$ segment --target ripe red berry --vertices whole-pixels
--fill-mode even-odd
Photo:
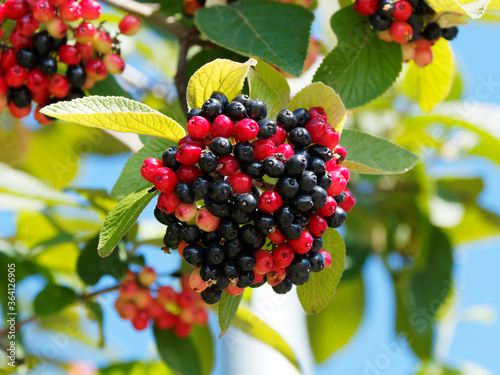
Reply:
[[[27,75],[27,86],[32,93],[42,91],[47,89],[49,80],[47,76],[40,70],[40,69],[36,68],[30,71]]]
[[[93,46],[91,42],[86,42],[88,43],[76,43],[75,46],[79,51],[81,55],[83,61],[86,61],[92,58],[93,54],[94,54],[94,50]]]
[[[253,253],[256,259],[256,264],[253,271],[263,274],[270,272],[273,267],[274,264],[273,257],[268,251],[263,249],[260,249]]]
[[[176,207],[180,204],[179,200],[173,192],[169,193],[162,193],[158,198],[157,207],[162,211],[168,214],[170,214],[174,212]]]
[[[237,123],[234,127],[234,135],[237,140],[243,142],[252,140],[256,138],[259,131],[259,127],[256,121],[251,119],[243,119]]]
[[[209,134],[211,125],[208,120],[201,116],[193,116],[187,123],[187,131],[190,136],[194,138],[200,138],[198,139],[205,138]]]
[[[177,173],[178,181],[186,183],[191,184],[193,183],[195,179],[203,174],[200,168],[196,166],[181,166],[177,171]]]
[[[208,320],[208,314],[204,307],[196,307],[192,309],[192,317],[193,323],[199,326],[204,326],[207,324]]]
[[[32,35],[38,29],[39,25],[38,21],[36,21],[36,20],[32,14],[27,14],[17,20],[16,23],[16,29],[18,30],[21,35],[28,37]]]
[[[354,10],[358,13],[362,15],[368,16],[373,14],[377,12],[378,10],[379,5],[379,1],[377,0],[356,0],[354,3]]]
[[[310,118],[310,119],[315,118],[320,118],[324,120],[326,122],[328,121],[326,112],[325,111],[323,107],[313,107],[308,110],[308,111]]]
[[[188,244],[182,241],[179,241],[178,246],[178,250],[177,248],[179,255],[183,258],[184,258],[183,254],[183,250],[188,246]]]
[[[228,117],[224,115],[219,115],[213,122],[210,129],[210,134],[213,140],[218,137],[228,138],[232,136],[234,127],[234,122]],[[188,124],[189,127],[189,121]]]
[[[286,237],[276,228],[273,233],[267,235],[268,239],[275,244],[282,244],[286,241]]]
[[[330,172],[336,167],[337,163],[336,159],[334,158],[331,159],[325,163],[326,169],[326,171]]]
[[[159,317],[160,318],[155,319],[155,325],[160,329],[165,330],[174,327],[177,321],[177,317],[171,313],[170,312],[166,312]]]
[[[415,51],[415,55],[414,60],[417,66],[422,67],[424,67],[430,64],[433,60],[433,56],[432,51],[430,47],[425,48],[425,47],[421,48],[416,48]]]
[[[229,294],[234,296],[239,295],[240,295],[244,292],[244,288],[240,288],[236,285],[230,283],[225,289],[225,291]]]
[[[205,143],[203,139],[199,139],[191,137],[192,136],[187,135],[179,140],[178,143],[179,146],[185,143],[198,146],[203,149],[205,147]]]
[[[69,0],[65,2],[59,7],[59,14],[60,18],[64,21],[75,21],[82,17],[82,10],[80,5],[77,1],[71,0]]]
[[[234,194],[245,193],[247,193],[251,191],[252,187],[252,180],[248,175],[241,173],[240,173],[228,177],[226,181],[232,185],[233,191]]]
[[[165,310],[163,306],[156,301],[155,300],[148,306],[147,311],[147,313],[150,319],[155,319],[159,318],[164,314]]]
[[[44,105],[50,100],[50,93],[47,88],[37,92],[32,92],[32,101],[43,106]],[[48,83],[47,82],[47,86],[48,87]]]
[[[346,150],[343,146],[337,145],[334,150],[334,155],[337,160],[337,165],[341,164],[345,159],[347,155],[347,151]]]
[[[324,217],[328,217],[333,215],[335,212],[336,207],[337,209],[337,203],[334,198],[333,196],[328,196],[326,205],[318,209],[317,210],[318,214],[319,214]]]
[[[11,101],[9,105],[8,105],[11,115],[16,118],[22,118],[28,116],[31,112],[32,107],[31,104],[28,106],[23,108],[19,108]]]
[[[7,69],[5,76],[5,80],[6,84],[10,87],[16,88],[22,86],[26,80],[27,78],[27,73],[25,68],[20,66],[21,65],[14,65]]]
[[[337,171],[343,176],[347,183],[349,181],[350,177],[350,173],[349,169],[343,166],[337,166],[331,170],[333,171]]]
[[[421,38],[412,43],[415,45],[415,48],[427,48],[432,46],[435,42],[436,41],[431,41],[424,38]]]
[[[306,130],[308,130],[309,133],[311,137],[311,142],[313,143],[317,143],[322,138],[328,127],[328,125],[326,121],[321,117],[314,117],[309,120],[305,126]]]
[[[47,22],[45,26],[47,31],[52,37],[57,38],[63,38],[66,34],[67,30],[67,26],[65,22],[62,20],[58,18],[54,18]]]
[[[220,218],[214,215],[207,210],[207,209],[203,207],[199,210],[198,211],[196,218],[196,225],[202,230],[206,232],[211,232],[215,231],[218,227],[220,220]]]
[[[410,2],[406,0],[400,0],[394,3],[394,11],[392,15],[393,18],[398,21],[405,21],[409,19],[412,14],[413,10],[412,6]]]
[[[141,27],[141,22],[139,18],[137,16],[129,14],[122,19],[119,24],[119,29],[122,34],[128,36],[132,36],[136,34],[139,30]]]
[[[85,70],[88,76],[93,79],[97,81],[100,81],[106,78],[107,74],[107,70],[105,65],[100,59],[96,58],[91,58],[93,59],[88,60],[85,65]]]
[[[295,152],[293,146],[287,143],[283,143],[276,148],[275,153],[276,154],[282,154],[286,160],[295,154]]]
[[[34,112],[34,116],[35,120],[39,122],[42,125],[48,125],[52,123],[53,121],[48,118],[47,116],[40,112],[40,110],[44,107],[40,105],[38,105],[35,110]]]
[[[292,247],[295,251],[296,253],[301,254],[305,254],[311,249],[313,241],[313,238],[311,234],[304,230],[303,230],[299,239],[293,240],[288,240],[288,242]]]
[[[173,288],[169,286],[162,286],[158,288],[157,293],[157,300],[163,305],[167,305],[171,304],[176,303],[177,299],[177,294]]]
[[[273,142],[269,139],[259,139],[252,142],[252,146],[254,150],[254,154],[253,155],[255,160],[260,161],[261,161],[275,154],[276,148]]]
[[[260,195],[259,201],[258,208],[263,211],[268,213],[272,213],[278,210],[283,204],[283,200],[281,196],[277,192],[273,191],[265,191]]]
[[[310,232],[312,236],[317,237],[321,237],[326,231],[328,227],[328,223],[327,222],[324,218],[323,216],[316,214],[310,216],[310,220],[307,226],[308,231]]]
[[[278,125],[277,124],[277,129],[276,133],[270,140],[277,146],[278,146],[284,143],[286,139],[287,135],[287,134],[286,130],[282,127]]]
[[[94,36],[92,42],[95,50],[100,53],[107,54],[111,52],[112,50],[112,42],[111,38],[107,32],[105,31],[97,31]]]
[[[353,195],[351,191],[349,189],[345,189],[344,191],[346,195],[344,201],[340,204],[339,205],[346,213],[350,211],[354,206],[356,203],[356,199]]]
[[[188,337],[191,331],[191,324],[185,323],[179,320],[175,323],[173,330],[176,335],[176,336],[180,338],[184,338]]]
[[[329,268],[332,263],[332,261],[331,254],[327,251],[323,249],[318,250],[323,257],[325,261],[325,267],[323,268]]]
[[[294,251],[292,247],[290,245],[286,244],[282,244],[275,249],[273,253],[273,257],[275,265],[280,268],[285,268],[289,266],[292,262],[294,258]]]
[[[412,38],[413,34],[413,30],[411,26],[407,23],[403,21],[394,21],[389,28],[389,32],[393,40],[398,43],[402,44],[408,42]]]
[[[281,275],[280,273],[276,273],[268,274],[267,277],[267,283],[272,286],[275,286],[282,282],[285,279],[286,275],[285,271],[283,268]]]
[[[85,43],[92,42],[94,37],[97,32],[97,30],[93,24],[89,22],[82,22],[75,30],[75,39],[76,39],[78,43]]]
[[[4,12],[4,17],[8,19],[16,20],[29,13],[29,6],[27,2],[22,0],[7,0],[3,6]]]
[[[347,182],[344,177],[341,173],[337,171],[334,171],[330,173],[330,174],[332,178],[332,185],[327,189],[327,193],[332,196],[335,196],[341,193],[345,188],[347,184]]]
[[[328,126],[325,132],[322,136],[317,142],[317,144],[328,147],[332,150],[336,147],[339,141],[340,135],[339,133],[330,126]]]
[[[223,156],[218,159],[218,165],[220,166],[219,173],[224,176],[231,176],[236,174],[240,167],[239,163],[234,156],[230,155],[225,155],[227,156]]]
[[[80,1],[81,13],[81,17],[85,20],[95,20],[99,19],[102,13],[102,8],[100,3],[96,0],[82,0]]]
[[[178,181],[176,173],[169,168],[165,167],[157,169],[154,174],[154,179],[153,181],[156,189],[163,193],[169,193],[173,192]]]
[[[58,98],[65,98],[68,94],[70,90],[70,86],[69,82],[66,77],[60,74],[55,74],[49,77],[48,89],[50,94]]]
[[[196,205],[197,204],[181,203],[176,207],[175,211],[175,215],[177,219],[183,222],[187,222],[193,219],[197,214],[198,209]]]
[[[33,5],[32,9],[32,13],[35,20],[41,23],[46,23],[51,20],[55,17],[55,9],[53,5],[48,1],[46,0],[39,0]]]
[[[19,31],[19,30],[15,29],[9,36],[9,40],[13,47],[18,50],[24,48],[31,48],[33,45],[33,40],[30,38],[22,35]]]
[[[121,74],[125,69],[125,63],[121,57],[117,54],[112,53],[108,54],[103,57],[103,61],[106,67],[107,71],[111,74],[115,75],[116,74]]]
[[[175,157],[177,161],[183,165],[194,165],[198,163],[200,159],[202,149],[198,146],[192,145],[186,143],[179,146],[176,152]]]
[[[182,309],[186,309],[190,308],[195,304],[196,300],[196,296],[195,292],[191,289],[187,289],[180,292],[177,296],[177,305]]]
[[[149,320],[149,317],[146,311],[139,311],[139,312],[136,317],[132,320],[132,324],[135,329],[138,330],[143,330],[147,328]]]
[[[162,162],[159,160],[153,157],[148,157],[150,158],[145,159],[142,165],[141,170],[141,174],[144,179],[145,179],[149,182],[154,183],[154,179],[156,171],[160,168],[162,167]]]
[[[80,63],[81,59],[81,55],[79,49],[74,46],[72,46],[65,44],[60,47],[58,51],[59,57],[61,62],[68,65],[76,65]]]
[[[17,57],[16,59],[17,51],[13,48],[9,48],[1,54],[0,66],[5,73],[10,67],[11,67],[17,64]]]
[[[195,292],[200,293],[208,287],[201,277],[200,275],[200,271],[201,267],[198,267],[193,270],[190,275],[189,280],[189,284],[190,286]]]

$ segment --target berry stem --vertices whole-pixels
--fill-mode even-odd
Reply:
[[[258,181],[259,180],[254,180],[253,183],[257,188],[267,191],[270,191],[275,190],[275,185],[262,180]]]

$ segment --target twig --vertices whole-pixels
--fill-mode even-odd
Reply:
[[[84,294],[78,297],[77,296],[77,301],[86,301],[98,295],[106,293],[112,291],[117,290],[120,286],[120,284],[112,287],[111,287],[98,291],[88,294]]]
[[[175,77],[175,84],[177,91],[180,105],[183,112],[187,114],[187,103],[185,99],[186,98],[187,80],[186,74],[187,68],[187,57],[188,51],[191,45],[189,34],[185,34],[180,37],[180,44],[179,57],[177,67],[177,71]]]

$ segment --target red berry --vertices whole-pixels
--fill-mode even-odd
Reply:
[[[165,310],[163,306],[156,301],[154,301],[148,306],[147,311],[149,318],[154,319],[160,318],[165,312]]]
[[[243,142],[252,140],[256,138],[259,131],[259,127],[256,121],[251,119],[243,119],[237,123],[234,127],[234,135],[237,140]]]
[[[94,37],[97,32],[97,30],[93,24],[89,22],[82,22],[75,30],[75,37],[78,43],[85,43],[92,42]]]
[[[326,112],[325,112],[324,108],[320,107],[311,107],[308,112],[310,116],[310,119],[315,118],[320,118],[324,120],[326,122],[328,121]]]
[[[137,307],[133,304],[134,303],[121,301],[121,304],[120,302],[120,298],[118,298],[115,305],[116,308],[122,318],[127,320],[131,320],[135,319],[138,313]]]
[[[319,251],[323,257],[325,261],[325,268],[329,268],[332,263],[332,261],[331,254],[327,251],[323,249],[320,249]]]
[[[356,199],[353,195],[351,191],[349,189],[345,189],[344,191],[346,195],[344,201],[340,204],[339,205],[346,213],[350,211],[354,206],[356,203]]]
[[[275,244],[283,244],[286,240],[286,238],[277,228],[273,231],[275,232],[267,235],[267,236],[271,242],[272,242]]]
[[[55,10],[53,6],[49,1],[45,0],[39,0],[33,5],[32,10],[33,15],[36,21],[40,22],[41,23],[46,23],[51,20],[55,17]]]
[[[202,307],[195,307],[192,311],[193,319],[193,323],[199,326],[204,326],[207,324],[208,320],[208,314],[206,310]]]
[[[198,146],[192,145],[186,143],[179,146],[176,152],[175,157],[177,161],[181,164],[186,165],[194,165],[198,163],[200,159],[202,149]]]
[[[180,293],[177,296],[177,305],[182,309],[186,309],[190,308],[195,304],[196,300],[196,295],[193,290],[189,289],[188,290],[184,290]]]
[[[334,155],[337,160],[337,165],[342,163],[345,159],[347,155],[347,151],[346,150],[343,146],[337,145],[334,150]]]
[[[8,87],[3,76],[0,76],[0,96],[6,95],[8,91]]]
[[[198,146],[203,149],[205,147],[205,143],[203,139],[199,139],[191,137],[192,136],[187,135],[179,140],[178,143],[179,146],[185,143]]]
[[[7,0],[3,6],[4,12],[4,17],[8,19],[16,20],[29,13],[29,6],[27,2],[22,0]]]
[[[211,232],[215,231],[218,227],[220,220],[220,218],[216,216],[211,213],[205,208],[201,208],[198,212],[196,218],[196,223],[198,227],[202,230],[206,232]]]
[[[234,156],[230,155],[225,155],[227,156],[223,156],[218,159],[218,165],[222,167],[218,171],[221,175],[226,176],[231,176],[236,174],[240,167],[239,163]]]
[[[174,212],[176,208],[180,203],[179,199],[176,196],[173,192],[169,193],[161,193],[159,197],[158,198],[157,207],[162,211],[168,214],[170,214]]]
[[[48,88],[45,89],[37,92],[32,92],[32,101],[43,106],[44,105],[50,100],[50,93],[48,90]],[[48,82],[47,85],[48,87]]]
[[[412,6],[410,2],[406,0],[400,0],[394,3],[394,11],[392,15],[393,18],[398,21],[405,21],[409,19],[412,14],[413,10]]]
[[[86,20],[95,20],[99,19],[102,13],[102,8],[100,3],[96,0],[82,0],[81,2],[80,0],[81,14],[82,18]]]
[[[6,84],[10,87],[16,88],[22,86],[26,80],[27,78],[27,73],[25,68],[20,66],[21,65],[14,65],[7,69],[5,76],[5,80]]]
[[[281,196],[277,192],[273,191],[266,191],[260,196],[259,201],[258,208],[263,211],[268,213],[272,213],[278,210],[283,204],[283,200]]]
[[[87,60],[91,59],[94,53],[94,49],[92,43],[90,42],[86,42],[88,43],[76,43],[75,46],[79,51],[83,61],[87,61]]]
[[[108,54],[103,57],[103,61],[106,67],[107,71],[111,74],[121,74],[125,69],[125,63],[123,60],[118,54],[117,54],[112,53]]]
[[[191,331],[191,324],[185,323],[179,320],[175,323],[174,328],[174,333],[180,338],[184,338],[188,337]]]
[[[232,185],[233,190],[233,194],[246,193],[250,192],[252,188],[252,180],[248,175],[241,173],[240,173],[228,177],[226,181]]]
[[[195,292],[200,293],[207,288],[206,284],[203,280],[200,275],[200,271],[201,267],[198,267],[191,272],[189,280],[189,284],[190,286]]]
[[[283,143],[276,148],[275,154],[282,154],[286,160],[295,154],[295,152],[293,146],[287,143]]]
[[[177,317],[171,313],[167,312],[163,313],[159,318],[155,319],[155,325],[160,329],[164,330],[172,328],[176,324],[177,320]]]
[[[307,226],[308,231],[310,232],[312,236],[317,237],[321,237],[326,231],[328,227],[328,223],[327,222],[324,218],[323,216],[316,214],[310,216],[310,220]]]
[[[146,329],[148,325],[149,317],[146,311],[140,311],[137,315],[132,321],[132,323],[133,327],[137,330],[142,330]]]
[[[139,18],[137,16],[129,14],[122,19],[119,24],[119,29],[122,34],[128,36],[132,36],[136,34],[139,30],[141,27],[141,22]]]
[[[268,274],[267,277],[267,283],[272,286],[275,286],[282,282],[284,280],[286,276],[285,269],[282,269],[281,273],[279,273],[273,272],[272,274]]]
[[[322,136],[317,142],[317,144],[328,147],[332,150],[336,147],[339,141],[340,135],[337,131],[330,126],[328,126],[325,132]]]
[[[162,286],[158,288],[157,293],[157,299],[162,305],[166,305],[176,303],[177,299],[177,294],[173,288],[169,286]]]
[[[50,94],[58,98],[64,98],[68,95],[70,90],[70,86],[69,82],[66,77],[60,74],[55,74],[49,77],[49,81],[48,88]]]
[[[403,21],[394,21],[389,28],[389,32],[393,40],[398,43],[402,44],[408,42],[412,38],[413,34],[413,30],[411,26],[407,23]]]
[[[20,33],[22,35],[28,37],[35,33],[39,26],[39,24],[33,16],[32,14],[27,14],[17,20],[16,24],[16,28]]]
[[[155,174],[157,170],[163,166],[161,161],[153,157],[148,157],[150,158],[145,159],[142,165],[141,170],[141,176],[149,182],[154,183]]]
[[[92,58],[87,61],[85,65],[85,70],[88,76],[93,79],[97,81],[100,81],[106,78],[107,74],[107,70],[105,65],[100,59],[96,58]]]
[[[183,255],[183,251],[188,245],[188,244],[182,241],[179,241],[178,246],[178,250],[177,248],[179,255],[183,258],[184,258]]]
[[[278,146],[284,143],[286,139],[287,135],[287,134],[286,130],[282,127],[278,125],[277,126],[277,130],[275,135],[270,139],[274,144]]]
[[[89,77],[87,77],[86,80],[85,84],[81,87],[84,90],[88,90],[94,86],[96,82],[96,81]]]
[[[323,136],[327,129],[329,125],[326,122],[322,117],[314,117],[309,120],[305,126],[306,130],[308,130],[309,133],[311,137],[311,142],[313,143],[317,143]]]
[[[432,51],[430,47],[425,48],[425,47],[421,48],[416,48],[415,51],[415,56],[414,60],[417,66],[421,67],[425,67],[433,61],[433,56]]]
[[[173,192],[178,181],[176,173],[169,168],[166,167],[162,167],[157,169],[153,176],[154,178],[153,182],[157,190],[163,193],[169,193]]]
[[[263,281],[265,275],[264,274],[260,274],[254,271],[253,270],[254,274],[254,284],[257,284]]]
[[[22,118],[28,116],[31,112],[32,107],[31,104],[28,106],[23,108],[19,108],[15,106],[15,105],[12,100],[11,103],[8,105],[11,115],[16,118]]]
[[[358,13],[362,15],[368,16],[373,14],[377,12],[378,10],[379,5],[379,1],[377,0],[356,0],[354,3],[354,10]]]
[[[36,68],[30,71],[27,75],[27,86],[32,93],[43,91],[47,89],[49,80],[47,76],[40,70],[40,69]]]
[[[275,265],[280,268],[285,268],[289,266],[293,260],[294,258],[294,251],[292,247],[290,245],[286,244],[282,244],[275,249],[273,253],[273,257]]]
[[[324,217],[328,217],[333,215],[335,212],[336,207],[337,209],[337,204],[333,196],[328,196],[326,205],[321,208],[317,209],[318,214],[319,214]]]
[[[331,159],[325,163],[326,169],[326,171],[330,172],[336,167],[337,163],[335,158],[333,158]]]
[[[79,64],[81,60],[81,56],[80,52],[77,47],[65,44],[60,47],[58,51],[59,57],[61,62],[68,65],[75,65]]]
[[[288,240],[288,242],[292,247],[295,251],[296,253],[300,254],[304,254],[308,252],[311,248],[312,246],[313,238],[311,234],[304,230],[303,230],[300,238],[295,240]]]
[[[17,57],[16,59],[17,51],[13,48],[9,48],[1,54],[1,61],[0,65],[3,71],[5,72],[11,67],[17,64]]]
[[[427,48],[432,46],[435,42],[436,41],[430,41],[426,39],[422,38],[421,38],[412,43],[415,45],[415,48]]]
[[[210,130],[210,134],[213,139],[220,137],[228,138],[232,136],[234,127],[234,122],[228,117],[224,115],[219,115],[213,122]],[[189,121],[188,124],[189,127]]]
[[[209,134],[211,125],[208,120],[201,116],[193,116],[187,123],[187,131],[190,136],[194,138],[205,138]]]
[[[252,146],[254,150],[254,159],[258,161],[261,161],[275,154],[276,149],[275,144],[269,139],[259,139],[252,142]]]
[[[270,272],[273,267],[274,263],[273,261],[273,257],[268,251],[263,249],[260,249],[253,253],[256,259],[256,266],[254,267],[254,271],[263,274]]]
[[[9,40],[13,47],[18,50],[24,48],[30,48],[33,46],[33,42],[31,38],[22,35],[19,31],[19,30],[15,29],[9,36]]]
[[[177,171],[177,173],[178,181],[190,184],[192,184],[196,178],[197,177],[202,176],[203,174],[200,168],[196,166],[181,166]]]
[[[42,125],[48,125],[52,123],[53,121],[48,118],[47,116],[40,112],[40,111],[43,107],[44,106],[38,105],[35,110],[34,115],[35,120],[39,122]]]
[[[183,222],[187,222],[193,219],[197,214],[198,209],[196,205],[197,204],[182,203],[180,204],[179,204],[175,210],[175,214],[176,218]]]
[[[229,294],[234,296],[239,295],[241,295],[244,291],[244,289],[230,283],[225,289],[225,291]]]
[[[46,29],[47,31],[52,37],[57,38],[61,38],[65,36],[67,31],[67,26],[65,22],[58,18],[54,18],[52,19],[46,23]]]
[[[348,182],[350,178],[350,174],[349,169],[343,166],[336,166],[336,167],[332,169],[332,171],[336,171],[340,173],[344,178],[346,181],[347,182]]]
[[[340,172],[339,172],[334,171],[330,173],[332,178],[332,185],[326,190],[329,195],[334,196],[335,196],[343,192],[347,184],[347,182],[344,177]]]
[[[110,36],[109,35],[106,31],[97,31],[94,36],[93,40],[92,41],[94,47],[96,51],[100,53],[107,54],[111,52],[112,50],[112,41]]]
[[[75,21],[82,17],[82,10],[80,4],[76,1],[72,0],[68,0],[59,7],[59,14],[60,18],[64,21]]]

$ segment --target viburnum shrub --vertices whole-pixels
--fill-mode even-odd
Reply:
[[[98,23],[102,13],[101,4],[96,0],[67,1],[49,0],[26,1],[22,0],[7,0],[4,4],[0,4],[0,21],[2,25],[2,31],[5,35],[0,61],[0,110],[7,108],[14,117],[21,118],[30,115],[33,101],[37,106],[34,113],[35,119],[43,125],[51,123],[51,119],[41,113],[40,109],[49,104],[85,97],[85,90],[92,88],[96,81],[104,80],[108,74],[118,74],[123,72],[125,64],[120,55],[120,42],[117,35],[111,36],[102,23]],[[120,34],[133,36],[140,28],[141,22],[135,15],[126,15],[119,24]]]
[[[302,285],[308,281],[311,272],[320,272],[331,264],[330,254],[324,249],[322,236],[328,227],[339,228],[357,200],[345,186],[349,180],[349,170],[342,165],[347,151],[338,144],[339,134],[329,123],[324,109],[320,107],[281,110],[275,118],[268,118],[266,103],[241,94],[229,100],[222,92],[216,91],[198,108],[191,109],[188,114],[187,135],[163,153],[161,160],[152,156],[143,161],[141,175],[160,192],[154,214],[159,222],[168,227],[164,238],[165,250],[178,249],[181,256],[196,268],[191,274],[191,285],[201,296],[206,303],[213,304],[219,301],[223,291],[233,295],[241,294],[248,287],[256,288],[268,282],[279,295],[289,292],[293,284]]]
[[[378,31],[379,38],[387,42],[395,42],[401,44],[404,62],[414,61],[418,67],[423,67],[431,63],[433,59],[431,46],[438,41],[441,37],[447,40],[452,40],[458,35],[458,29],[456,26],[446,27],[441,27],[438,19],[434,18],[435,12],[424,0],[401,0],[397,1],[387,0],[356,0],[353,5],[356,12],[362,15],[369,16],[369,22],[371,26]]]
[[[162,330],[172,329],[176,336],[183,338],[189,336],[192,325],[205,326],[208,320],[207,306],[190,286],[190,280],[189,275],[182,276],[180,282],[181,290],[177,291],[170,286],[156,284],[156,272],[150,267],[145,267],[137,274],[129,271],[119,287],[120,294],[115,303],[115,308],[123,319],[130,320],[134,328],[138,330],[146,329],[152,323],[158,328]]]

